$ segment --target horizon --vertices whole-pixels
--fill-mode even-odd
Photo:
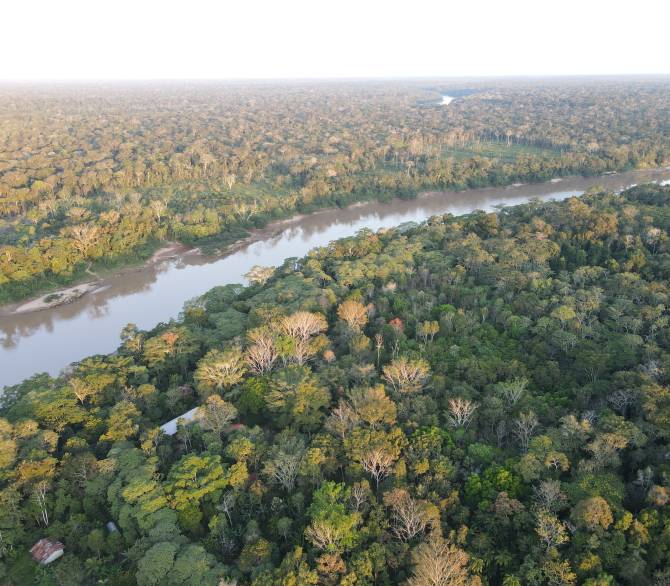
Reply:
[[[665,24],[670,17],[670,7],[651,0],[639,0],[634,11],[622,10],[610,3],[567,0],[559,6],[516,0],[503,4],[485,0],[451,6],[420,0],[409,6],[403,1],[362,3],[344,0],[334,7],[297,0],[274,2],[260,0],[230,5],[204,0],[192,0],[186,8],[178,2],[120,0],[114,3],[70,0],[64,3],[28,0],[5,7],[6,23],[31,24],[28,38],[24,26],[10,26],[0,39],[0,51],[13,57],[0,63],[0,80],[8,82],[44,81],[265,80],[543,77],[548,76],[670,75],[665,44]]]
[[[0,85],[23,84],[27,85],[60,84],[64,85],[123,84],[165,84],[169,83],[236,84],[308,83],[353,82],[456,82],[536,80],[580,81],[585,80],[617,80],[636,79],[641,80],[670,79],[670,72],[662,73],[607,73],[541,74],[477,75],[460,75],[456,76],[444,75],[396,76],[288,77],[247,78],[243,77],[199,78],[179,77],[167,78],[32,78],[0,79]]]

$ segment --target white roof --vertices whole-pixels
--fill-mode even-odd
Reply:
[[[177,432],[177,425],[179,420],[183,420],[186,422],[192,421],[196,418],[199,407],[196,407],[167,422],[160,427],[164,434],[172,436]]]

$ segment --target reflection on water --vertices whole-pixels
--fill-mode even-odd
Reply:
[[[217,285],[244,282],[243,275],[254,265],[280,265],[285,258],[303,256],[312,248],[354,233],[363,228],[375,230],[409,221],[422,221],[434,214],[450,213],[458,215],[478,209],[490,211],[503,204],[512,205],[525,202],[532,198],[559,199],[581,193],[596,185],[611,190],[619,190],[633,183],[670,180],[670,169],[634,172],[590,178],[565,178],[558,182],[500,188],[488,188],[459,192],[430,193],[414,200],[394,200],[388,203],[373,202],[344,209],[327,210],[285,222],[277,235],[245,246],[227,257],[209,258],[187,253],[154,266],[106,279],[98,290],[68,305],[34,313],[0,317],[0,385],[13,384],[41,370],[54,374],[71,362],[92,354],[112,352],[118,346],[120,330],[130,321],[145,330],[178,315],[185,301],[201,294]]]

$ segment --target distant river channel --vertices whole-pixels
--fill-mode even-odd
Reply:
[[[15,384],[38,372],[56,374],[72,362],[90,355],[111,353],[120,345],[119,334],[124,325],[132,322],[142,329],[150,329],[158,323],[178,316],[185,301],[200,295],[216,285],[246,282],[243,276],[254,265],[280,265],[287,257],[303,257],[310,249],[353,234],[364,228],[374,230],[396,226],[408,221],[420,222],[436,214],[464,215],[475,210],[493,211],[497,206],[521,204],[535,198],[542,200],[559,200],[582,194],[590,188],[600,186],[611,191],[618,191],[634,184],[670,181],[670,167],[586,178],[568,177],[541,184],[519,185],[454,192],[430,192],[411,200],[396,199],[387,203],[369,202],[342,209],[328,209],[275,224],[262,231],[263,235],[239,247],[226,256],[208,257],[183,249],[176,256],[137,270],[120,272],[103,280],[96,289],[71,303],[31,313],[0,314],[0,386]]]

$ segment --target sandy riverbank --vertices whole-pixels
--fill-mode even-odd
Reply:
[[[191,249],[177,242],[169,242],[158,250],[145,262],[138,266],[125,267],[108,276],[100,277],[87,269],[88,273],[98,278],[96,280],[79,283],[66,288],[48,292],[27,301],[23,301],[9,305],[0,308],[0,316],[4,316],[36,312],[41,311],[68,304],[84,296],[106,288],[105,279],[112,277],[116,278],[128,272],[140,271],[183,254],[198,254],[200,249]]]
[[[83,283],[71,287],[48,293],[39,297],[3,310],[3,315],[27,313],[49,309],[60,305],[64,305],[73,301],[94,290],[98,287],[98,281]]]

